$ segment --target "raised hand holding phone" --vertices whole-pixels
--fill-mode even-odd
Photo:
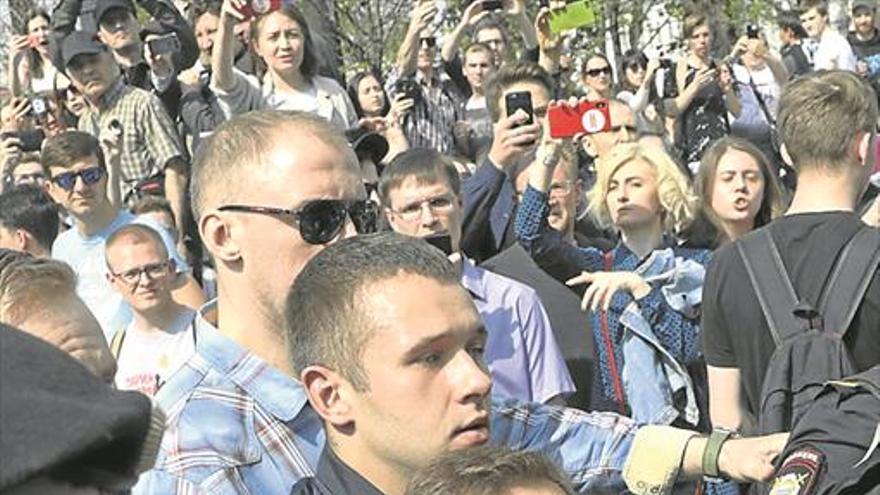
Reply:
[[[553,138],[569,138],[584,134],[593,134],[610,130],[611,124],[609,105],[606,100],[598,101],[582,101],[574,105],[563,102],[551,102],[548,108],[549,135]]]

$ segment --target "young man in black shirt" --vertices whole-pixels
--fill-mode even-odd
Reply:
[[[779,122],[784,154],[799,172],[798,186],[787,214],[766,226],[772,234],[795,290],[799,297],[815,305],[835,262],[846,244],[864,225],[854,211],[874,167],[875,124],[878,116],[877,100],[870,85],[856,74],[843,71],[824,71],[803,76],[787,85],[781,100]],[[763,378],[775,346],[748,275],[735,245],[730,244],[718,251],[708,269],[703,295],[702,327],[704,352],[708,366],[711,418],[716,427],[739,429],[747,425],[747,418],[758,410]],[[880,362],[880,275],[879,271],[873,278],[845,339],[857,369],[864,370]]]

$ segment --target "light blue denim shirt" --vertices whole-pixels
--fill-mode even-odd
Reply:
[[[208,303],[196,320],[196,354],[159,391],[156,398],[168,415],[167,426],[155,468],[142,476],[133,494],[287,494],[298,480],[313,474],[325,442],[321,420],[309,405],[304,391],[297,381],[281,373],[221,333],[202,316],[216,303]],[[586,413],[577,410],[492,398],[490,414],[491,443],[513,448],[541,451],[563,467],[580,489],[592,493],[621,493],[626,490],[621,474],[638,426],[632,420],[609,413]]]

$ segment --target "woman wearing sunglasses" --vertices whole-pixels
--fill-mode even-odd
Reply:
[[[656,59],[649,60],[643,52],[638,50],[629,50],[623,55],[621,64],[623,77],[621,84],[621,89],[616,98],[627,103],[635,114],[637,126],[641,135],[663,136],[665,132],[663,118],[654,103],[657,93],[653,89],[657,69],[660,68],[660,61]]]
[[[250,25],[251,49],[265,65],[266,71],[261,78],[245,74],[234,68],[234,26],[247,17],[241,12],[249,4],[244,0],[224,0],[217,32],[218,46],[213,50],[212,59],[213,75],[210,88],[217,94],[220,106],[227,117],[258,109],[296,110],[319,115],[340,130],[357,127],[357,114],[345,90],[334,80],[317,75],[319,61],[310,29],[301,11],[290,5],[257,16]]]
[[[707,17],[702,15],[686,17],[682,33],[688,46],[688,54],[676,63],[675,72],[678,95],[671,106],[672,115],[676,117],[675,142],[690,170],[696,174],[700,159],[705,151],[712,142],[730,133],[730,125],[726,114],[730,113],[737,117],[740,113],[740,103],[734,87],[732,75],[726,64],[716,62],[711,55],[713,34]]]
[[[612,99],[614,95],[613,86],[613,70],[606,56],[600,53],[592,53],[585,61],[582,67],[582,80],[586,94],[586,98],[591,101]]]
[[[620,243],[605,253],[593,247],[579,247],[567,241],[548,225],[549,204],[548,193],[560,154],[560,144],[545,141],[539,149],[537,162],[530,170],[529,184],[517,211],[516,234],[520,243],[549,274],[579,291],[587,284],[583,297],[583,308],[591,310],[592,334],[595,355],[591,409],[620,412],[642,422],[654,424],[673,424],[694,429],[707,426],[708,408],[700,393],[706,385],[699,344],[699,305],[705,264],[710,252],[677,247],[673,237],[690,222],[696,207],[696,200],[685,177],[671,158],[659,148],[633,143],[619,145],[597,164],[597,182],[588,195],[591,213],[599,225],[613,228],[620,233]]]

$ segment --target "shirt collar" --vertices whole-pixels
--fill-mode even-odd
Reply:
[[[486,286],[486,281],[484,276],[485,270],[476,266],[466,256],[461,258],[462,270],[461,283],[464,288],[469,291],[473,297],[483,301],[487,299],[488,288]]]
[[[100,108],[107,108],[112,106],[121,98],[126,85],[124,82],[122,77],[118,77],[114,83],[110,87],[100,98]]]
[[[383,495],[381,491],[366,479],[340,459],[336,455],[326,443],[316,470],[316,481],[323,485],[327,489],[327,493],[338,494]]]
[[[216,313],[217,303],[216,298],[201,307],[195,319],[197,353],[220,373],[224,375],[244,390],[272,415],[285,422],[290,421],[298,415],[308,402],[304,390],[299,382],[276,369],[225,335],[209,320],[212,313]]]

